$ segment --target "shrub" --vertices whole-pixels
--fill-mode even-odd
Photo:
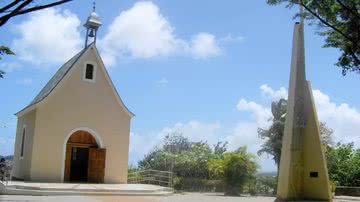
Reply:
[[[270,195],[268,194],[272,195],[275,194],[277,187],[277,178],[274,176],[259,176],[256,178],[256,182],[255,189],[257,194],[261,194]]]
[[[224,157],[224,175],[223,177],[225,185],[225,195],[238,195],[242,192],[245,185],[255,178],[255,174],[257,169],[257,165],[254,160],[254,156],[246,152],[246,148],[244,147],[235,152],[230,153],[226,153]]]

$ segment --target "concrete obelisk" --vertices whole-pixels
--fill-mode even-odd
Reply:
[[[277,197],[280,200],[321,200],[330,201],[332,200],[325,156],[321,145],[319,125],[318,119],[311,88],[310,82],[306,80],[305,71],[304,29],[303,18],[300,22],[296,23],[294,29],[291,68],[288,97],[288,102],[284,134],[282,142],[282,151],[280,163],[278,182]]]

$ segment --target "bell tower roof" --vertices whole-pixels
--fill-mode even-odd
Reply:
[[[87,19],[86,24],[85,22],[84,27],[89,28],[95,28],[95,29],[99,28],[102,24],[100,18],[96,12],[94,11],[92,11]]]
[[[85,23],[84,26],[86,29],[85,47],[85,48],[88,46],[89,38],[93,38],[93,43],[96,44],[97,31],[98,29],[102,24],[99,16],[95,11],[95,2],[93,2],[93,10],[90,14]]]

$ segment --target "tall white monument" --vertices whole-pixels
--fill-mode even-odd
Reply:
[[[294,29],[291,69],[289,86],[287,111],[284,134],[282,144],[282,150],[278,181],[277,198],[280,200],[321,200],[330,201],[332,200],[325,156],[322,147],[320,137],[319,123],[312,93],[310,82],[306,80],[305,71],[304,29],[304,24],[302,19],[301,22],[296,23]]]

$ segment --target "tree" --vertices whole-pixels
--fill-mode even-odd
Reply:
[[[265,194],[275,194],[275,192],[277,188],[277,181],[276,177],[272,176],[257,176],[256,180],[255,189],[256,193]]]
[[[279,171],[280,157],[281,157],[282,141],[285,125],[286,114],[287,108],[287,102],[285,99],[281,99],[272,103],[271,108],[272,114],[273,116],[272,121],[272,125],[266,129],[258,128],[258,134],[261,139],[265,140],[263,144],[262,143],[261,148],[258,152],[258,155],[267,154],[273,157],[273,159]],[[334,131],[326,126],[326,123],[321,122],[319,128],[320,126],[320,133],[322,144],[326,146],[330,146],[333,144],[332,139],[332,135]]]
[[[325,37],[325,42],[324,47],[331,47],[340,49],[341,54],[336,65],[342,69],[342,74],[346,75],[347,71],[360,73],[360,34],[359,30],[360,24],[360,0],[267,0],[267,3],[271,5],[277,5],[285,2],[289,8],[295,5],[299,5],[304,8],[305,12],[302,14],[297,14],[296,16],[302,16],[306,19],[310,19],[311,25],[316,24],[320,31],[317,33]]]
[[[205,142],[200,141],[198,142],[190,142],[187,138],[183,137],[181,133],[173,133],[168,135],[163,139],[163,143],[161,147],[157,147],[143,158],[138,164],[140,168],[145,169],[163,170],[165,171],[172,170],[176,176],[180,177],[184,177],[203,178],[205,179],[209,177],[208,173],[207,164],[208,160],[214,155],[209,145]]]
[[[73,0],[63,0],[53,1],[48,3],[42,4],[35,0],[16,0],[8,1],[10,0],[5,1],[1,3],[0,12],[0,27],[6,24],[11,18],[28,13],[59,5],[65,3],[72,1]],[[5,46],[0,46],[0,56],[3,55],[14,55],[14,53],[9,47]],[[0,70],[0,78],[4,78],[3,77],[5,73],[3,70]],[[1,61],[1,56],[0,59]]]
[[[199,191],[203,189],[209,191],[221,187],[221,191],[224,187],[221,185],[226,184],[226,194],[233,195],[238,195],[244,186],[251,180],[255,180],[255,174],[258,166],[255,161],[256,156],[247,152],[246,147],[241,147],[232,152],[227,152],[227,142],[219,142],[210,147],[208,143],[203,141],[191,141],[180,133],[173,133],[165,136],[160,146],[155,147],[152,151],[145,155],[144,159],[138,162],[138,169],[168,170],[172,170],[176,177],[174,180],[174,188],[185,190],[197,190]],[[209,179],[212,180],[210,184],[206,183]]]
[[[273,122],[270,128],[266,129],[258,128],[258,134],[261,139],[265,140],[265,142],[261,145],[261,149],[258,151],[258,155],[261,155],[265,153],[270,155],[272,156],[274,161],[278,168],[279,170],[279,165],[280,161],[282,144],[282,139],[284,131],[285,121],[285,116],[287,109],[287,101],[284,99],[280,99],[279,101],[275,102],[272,103],[271,108],[272,113],[273,117],[272,122]]]
[[[218,143],[214,145],[214,155],[218,156],[222,156],[227,150],[228,141],[222,142],[221,141],[219,142]]]
[[[322,144],[326,146],[333,146],[334,142],[333,143],[332,135],[334,132],[334,130],[328,127],[325,122],[320,122],[320,127],[319,125],[320,131]]]
[[[329,147],[326,152],[328,171],[329,169],[329,176],[332,181],[335,181],[337,185],[357,187],[360,186],[360,150],[354,148],[354,143],[346,144],[337,143],[336,147]]]

